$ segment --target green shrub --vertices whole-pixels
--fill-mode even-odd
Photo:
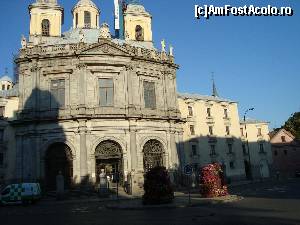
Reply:
[[[171,184],[170,179],[168,172],[165,167],[155,167],[148,172],[146,173],[145,178],[144,187],[143,204],[165,204],[170,203],[173,201],[174,197],[174,192]]]

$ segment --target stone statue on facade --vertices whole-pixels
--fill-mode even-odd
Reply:
[[[84,40],[85,36],[82,30],[82,28],[79,32],[79,39],[80,43],[84,43]]]
[[[170,56],[174,56],[174,49],[172,45],[170,45],[170,47],[169,52]]]
[[[166,52],[166,44],[164,38],[161,42],[162,52]]]
[[[27,41],[24,35],[22,35],[21,42],[21,48],[24,49],[27,47]]]
[[[99,38],[102,39],[111,39],[111,35],[110,31],[109,26],[107,23],[103,23],[100,28],[100,33]]]

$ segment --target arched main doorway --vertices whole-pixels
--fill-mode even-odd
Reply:
[[[61,170],[61,172],[64,177],[65,183],[65,188],[69,188],[72,182],[73,174],[73,158],[71,152],[71,150],[66,144],[62,143],[56,143],[51,145],[48,149],[46,153],[45,162],[45,168],[46,186],[48,190],[55,190],[56,186],[56,177],[59,173]]]
[[[154,140],[150,140],[148,141],[147,141],[143,148],[143,152],[144,158],[143,156],[144,171],[146,172],[155,167],[162,166],[164,166],[164,153],[163,146],[160,141]]]
[[[123,170],[123,162],[122,149],[120,145],[116,142],[114,141],[108,140],[100,143],[96,148],[95,152],[96,170],[96,181],[98,184],[100,177],[99,179],[100,172],[101,174],[101,169],[104,169],[107,176],[111,178],[113,183],[120,182],[122,182]]]

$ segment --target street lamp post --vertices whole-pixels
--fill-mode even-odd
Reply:
[[[249,169],[250,174],[249,175],[251,176],[249,176],[251,180],[253,180],[252,171],[251,159],[250,152],[249,143],[247,129],[246,116],[249,111],[253,111],[254,109],[255,108],[250,108],[246,110],[244,114],[244,118],[243,118],[245,126],[245,132],[247,143],[248,157],[249,163],[249,167],[250,171]]]

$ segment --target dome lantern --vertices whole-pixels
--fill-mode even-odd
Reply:
[[[94,29],[99,28],[99,21],[100,11],[96,5],[92,0],[79,0],[72,10],[73,18],[73,27],[74,29],[78,28],[89,29]]]

